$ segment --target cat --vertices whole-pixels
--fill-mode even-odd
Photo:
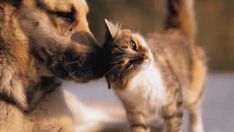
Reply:
[[[195,31],[193,9],[193,0],[168,0],[168,15],[166,23],[166,27],[164,31],[157,33],[150,34],[145,37],[128,29],[123,29],[119,26],[105,20],[105,24],[107,29],[106,38],[103,47],[103,52],[106,57],[106,63],[110,64],[107,68],[110,70],[106,75],[106,77],[109,87],[114,89],[115,93],[120,99],[125,108],[132,132],[150,132],[150,117],[153,115],[161,116],[165,124],[165,128],[167,132],[177,132],[181,131],[183,112],[185,109],[189,111],[190,127],[190,132],[202,132],[204,131],[200,109],[203,94],[207,68],[206,67],[204,51],[200,47],[193,44],[194,43]]]

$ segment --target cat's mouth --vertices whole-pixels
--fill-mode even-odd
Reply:
[[[145,64],[147,64],[150,60],[148,55],[146,54],[141,54],[136,56],[135,56],[129,59],[128,64],[127,62],[126,68],[129,68],[134,66],[139,67],[140,67]]]
[[[109,74],[121,74],[121,73],[126,75],[126,74],[130,72],[134,72],[141,69],[143,67],[148,64],[149,64],[150,60],[150,59],[149,55],[145,54],[137,54],[139,55],[129,56],[127,57],[123,55],[116,56],[111,59],[110,64],[111,65],[110,70],[106,73]]]
[[[149,59],[148,55],[144,54],[140,54],[142,55],[139,55],[135,57],[130,59],[129,62],[130,63],[136,64],[141,63],[148,60]]]
[[[139,55],[132,56],[128,58],[124,58],[120,57],[119,56],[112,60],[115,60],[116,58],[116,61],[112,61],[117,65],[113,65],[113,66],[109,72],[109,73],[115,71],[117,73],[124,73],[122,72],[126,73],[133,72],[139,70],[146,65],[149,64],[150,60],[150,59],[149,55],[145,54],[137,54]],[[120,58],[122,59],[119,59]]]

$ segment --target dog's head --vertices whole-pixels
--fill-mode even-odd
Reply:
[[[46,71],[47,69],[59,77],[67,79],[73,79],[77,81],[87,81],[102,76],[103,72],[100,68],[99,63],[100,58],[99,54],[100,48],[97,46],[96,41],[91,32],[86,17],[89,11],[88,5],[85,0],[19,0],[15,4],[16,8],[17,8],[14,15],[16,16],[21,27],[23,31],[28,37],[30,41],[30,45],[32,53],[38,61],[39,69],[42,69],[42,67],[47,67],[42,71]]]

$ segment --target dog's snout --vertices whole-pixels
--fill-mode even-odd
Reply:
[[[84,45],[91,46],[91,47],[99,45],[97,44],[97,40],[93,37],[93,35],[87,32],[77,32],[75,33],[71,36],[71,40],[76,43],[78,43]]]

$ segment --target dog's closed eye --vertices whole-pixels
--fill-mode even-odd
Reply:
[[[72,7],[70,11],[54,11],[46,9],[47,12],[52,15],[56,17],[60,18],[66,22],[70,24],[75,22],[75,19],[76,11],[74,7]]]
[[[73,23],[75,20],[74,13],[72,12],[62,12],[56,11],[58,12],[53,12],[53,13],[55,16],[60,18],[69,23]]]

